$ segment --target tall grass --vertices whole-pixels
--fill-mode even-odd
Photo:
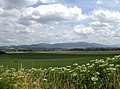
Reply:
[[[38,69],[34,68],[28,69],[24,68],[23,69],[21,64],[21,68],[17,69],[13,68],[6,68],[2,66],[0,66],[0,89],[120,89],[120,55],[119,55],[112,58],[100,59],[96,59],[92,60],[88,63],[87,64],[79,65],[76,63],[70,66],[60,67],[51,67],[46,69],[42,69],[40,68]]]

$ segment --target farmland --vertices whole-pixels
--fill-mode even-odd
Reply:
[[[39,52],[41,53],[9,53],[4,55],[0,55],[1,57],[1,65],[3,62],[4,66],[0,66],[0,89],[120,89],[120,56],[117,52],[109,53],[103,54],[98,52],[86,54],[80,53],[68,53],[64,52],[64,53],[59,52],[55,53],[51,52],[44,53]],[[37,65],[34,69],[34,65],[27,65],[30,67],[28,68],[24,68],[26,67],[21,64],[22,62],[25,66],[31,62],[34,62],[35,64],[39,64],[41,65]],[[8,66],[13,66],[17,68],[5,67],[5,62]],[[20,62],[19,66],[14,64],[18,61],[17,65]],[[40,66],[43,68],[38,68],[36,67]],[[49,66],[53,66],[54,67],[49,67]],[[44,63],[44,65],[41,64]]]
[[[42,68],[54,67],[55,66],[59,67],[64,66],[71,65],[75,63],[82,64],[88,62],[90,61],[88,60],[99,58],[114,57],[112,56],[120,54],[120,51],[80,51],[76,52],[72,51],[74,52],[62,51],[45,51],[41,52],[35,52],[19,53],[9,53],[2,55],[0,55],[0,65],[4,65],[6,67],[13,67],[17,68],[21,66],[21,62],[25,68],[29,68],[33,67],[37,68],[41,67]]]

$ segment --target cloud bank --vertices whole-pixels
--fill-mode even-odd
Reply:
[[[66,4],[66,1],[64,4],[56,2],[60,0],[9,0],[1,0],[0,3],[0,38],[1,42],[0,45],[18,45],[25,44],[42,43],[42,42],[46,43],[67,42],[75,42],[79,41],[90,42],[95,42],[105,44],[120,44],[119,39],[120,41],[120,11],[116,9],[115,5],[112,11],[108,6],[107,9],[105,4],[113,4],[113,1],[112,3],[105,1],[107,2],[96,0],[96,4],[97,4],[99,8],[93,9],[89,11],[89,10],[82,6],[81,7],[75,3]],[[39,2],[43,3],[36,6],[35,5]],[[120,3],[117,0],[114,4]]]

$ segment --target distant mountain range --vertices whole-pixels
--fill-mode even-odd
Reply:
[[[57,43],[53,44],[43,43],[28,45],[21,45],[15,46],[16,45],[7,46],[1,46],[0,49],[18,49],[33,50],[38,50],[53,49],[72,49],[79,48],[83,49],[90,48],[120,48],[120,45],[106,45],[95,43],[80,42],[77,42],[73,43]]]

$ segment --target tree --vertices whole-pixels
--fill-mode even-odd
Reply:
[[[0,54],[6,54],[6,52],[2,51],[0,51]]]

